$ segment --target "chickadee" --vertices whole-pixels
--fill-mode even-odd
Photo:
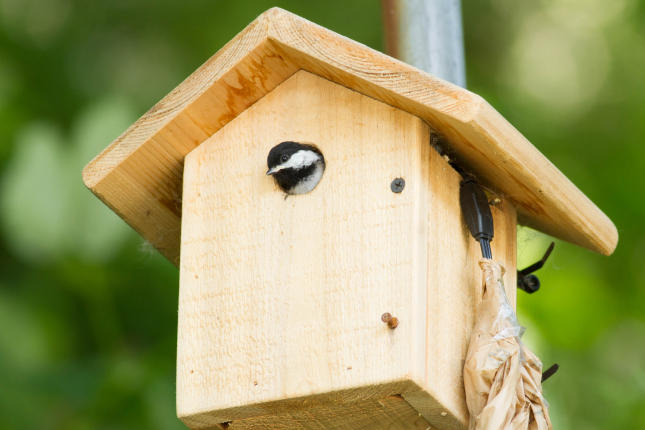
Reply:
[[[322,177],[325,167],[325,163],[323,155],[315,146],[290,141],[286,141],[277,145],[270,150],[267,160],[268,168],[267,175],[272,175],[282,190],[289,194],[304,194],[314,189]]]

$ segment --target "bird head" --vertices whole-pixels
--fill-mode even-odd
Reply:
[[[265,173],[268,175],[274,175],[279,172],[291,169],[295,171],[308,168],[314,164],[319,163],[323,161],[323,157],[321,153],[315,146],[290,141],[286,141],[277,145],[271,149],[267,158],[268,171]]]
[[[267,158],[268,171],[265,173],[272,176],[283,191],[289,194],[303,194],[313,190],[321,179],[325,168],[325,163],[323,155],[319,149],[313,145],[300,143],[291,141],[287,141],[279,144],[271,149]]]

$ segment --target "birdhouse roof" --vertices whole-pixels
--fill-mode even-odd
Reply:
[[[183,157],[255,102],[299,70],[305,70],[415,115],[427,122],[442,140],[445,149],[462,168],[474,174],[486,186],[508,197],[516,207],[520,223],[603,254],[611,254],[617,245],[618,234],[611,220],[599,209],[513,126],[481,97],[279,8],[272,8],[258,17],[185,80],[131,126],[85,167],[83,177],[86,186],[171,261],[178,263],[180,240]]]

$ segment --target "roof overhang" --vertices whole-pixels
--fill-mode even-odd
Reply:
[[[611,220],[599,209],[513,126],[481,97],[281,9],[272,8],[261,15],[144,115],[84,168],[83,179],[87,187],[176,265],[179,261],[183,157],[247,108],[297,71],[303,69],[418,116],[425,121],[438,133],[460,165],[476,175],[482,183],[511,199],[517,209],[520,223],[600,253],[610,255],[616,247],[618,234]]]

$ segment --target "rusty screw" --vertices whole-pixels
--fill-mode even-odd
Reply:
[[[384,323],[388,323],[387,324],[390,329],[394,329],[398,326],[399,322],[398,318],[394,317],[388,312],[387,312],[383,314],[382,313],[381,319]]]

